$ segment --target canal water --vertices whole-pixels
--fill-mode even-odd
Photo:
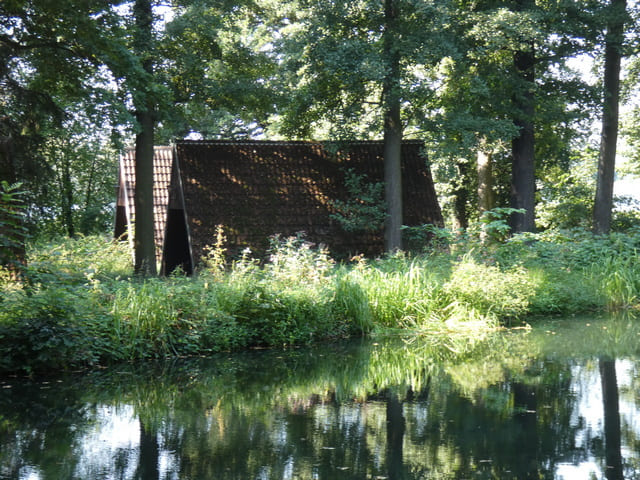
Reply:
[[[5,379],[0,382],[0,479],[141,479],[146,480],[261,479],[632,479],[640,477],[640,320],[623,314],[612,318],[586,318],[539,321],[533,329],[519,329],[466,339],[452,335],[436,339],[403,337],[365,339],[280,351],[257,351],[160,363],[125,366],[37,381]]]

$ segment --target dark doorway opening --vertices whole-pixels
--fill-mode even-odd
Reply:
[[[114,234],[114,238],[121,240],[127,240],[128,238],[127,221],[125,207],[119,204],[116,208],[115,225]]]
[[[192,275],[193,271],[185,214],[184,210],[170,208],[168,212],[167,223],[162,265],[162,274],[168,275],[175,271],[178,267],[187,275]]]

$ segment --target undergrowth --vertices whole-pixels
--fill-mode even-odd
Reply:
[[[125,246],[97,236],[30,246],[28,266],[17,283],[12,276],[0,271],[0,372],[40,373],[147,358],[204,355],[219,351],[304,344],[326,339],[396,330],[422,335],[446,335],[479,339],[491,329],[534,321],[535,316],[566,315],[609,309],[636,309],[640,303],[640,236],[635,233],[596,237],[583,231],[528,234],[502,239],[449,232],[436,237],[443,241],[418,253],[400,253],[378,259],[354,258],[350,263],[336,264],[324,249],[314,247],[302,238],[274,238],[268,259],[261,263],[247,252],[233,262],[225,256],[222,231],[213,242],[196,276],[140,279],[131,275],[130,256]]]

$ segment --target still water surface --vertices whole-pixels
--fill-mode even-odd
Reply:
[[[624,316],[609,319],[583,319],[548,322],[529,331],[516,330],[473,341],[382,338],[283,351],[262,351],[107,370],[69,378],[32,382],[5,379],[0,385],[0,479],[195,479],[511,479],[640,479],[640,321]]]

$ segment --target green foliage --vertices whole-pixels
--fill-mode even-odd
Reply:
[[[18,183],[10,185],[4,180],[0,182],[0,266],[16,266],[20,259],[18,253],[24,251],[25,247],[25,242],[28,236],[28,232],[25,223],[25,205],[23,199],[25,192],[20,189],[22,184]]]
[[[104,282],[108,284],[121,278],[127,278],[131,273],[131,255],[127,245],[123,242],[114,241],[106,236],[79,236],[74,239],[65,237],[48,240],[41,239],[33,242],[30,246],[28,253],[29,257],[29,265],[26,273],[31,285],[63,284],[76,285],[85,283],[92,286],[99,286],[100,282]]]
[[[430,224],[426,224],[419,226],[402,226],[403,234],[409,250],[414,251],[420,251],[426,248],[436,251],[447,251],[451,245],[455,242],[456,234],[451,229],[440,227]]]
[[[450,348],[457,349],[471,338],[479,338],[500,325],[529,320],[541,315],[568,315],[607,309],[636,308],[640,305],[640,238],[635,233],[594,236],[585,230],[516,235],[504,241],[482,242],[478,235],[454,236],[447,248],[413,256],[400,253],[385,258],[368,261],[358,256],[352,264],[336,265],[322,248],[317,249],[300,237],[273,239],[270,258],[263,265],[247,253],[224,270],[217,260],[192,278],[178,275],[163,279],[142,280],[131,277],[130,256],[121,246],[96,236],[36,245],[29,249],[30,260],[21,283],[0,276],[0,371],[34,373],[146,358],[201,355],[245,348],[286,346],[357,334],[402,329],[429,337],[445,335]]]
[[[103,231],[112,218],[108,206],[112,202],[115,167],[112,156],[108,161],[100,158],[110,141],[111,130],[119,120],[131,121],[124,101],[116,96],[113,88],[117,83],[104,64],[106,57],[117,54],[123,64],[130,60],[130,54],[120,47],[121,18],[110,5],[95,0],[66,2],[62,4],[36,0],[32,2],[3,2],[0,6],[0,27],[3,47],[0,52],[0,63],[7,67],[0,69],[0,82],[3,86],[2,115],[0,119],[0,135],[2,146],[0,154],[0,176],[4,179],[19,179],[26,187],[30,227],[59,235],[70,217],[62,218],[61,210],[72,211],[83,232]]]
[[[593,264],[591,272],[594,279],[598,280],[599,293],[605,297],[608,305],[610,309],[628,308],[638,304],[640,297],[640,256],[635,249],[629,256],[610,255],[602,258],[601,261]]]
[[[501,269],[495,266],[481,264],[466,255],[453,269],[450,278],[442,288],[451,302],[457,302],[465,304],[481,316],[490,317],[503,321],[520,318],[526,315],[529,311],[530,302],[535,293],[534,286],[527,271],[522,268]]]
[[[113,186],[117,173],[117,153],[108,137],[102,132],[97,133],[98,127],[85,113],[76,111],[73,115],[73,120],[67,120],[62,127],[51,132],[51,136],[45,141],[41,150],[43,157],[50,166],[50,176],[47,189],[37,199],[33,199],[40,207],[31,214],[31,222],[36,224],[38,235],[48,237],[63,235],[74,236],[78,234],[87,235],[104,233],[110,230],[114,219],[113,196]],[[67,107],[68,110],[77,110],[79,107]]]
[[[345,173],[345,183],[349,196],[346,201],[334,200],[331,205],[338,212],[329,216],[337,221],[346,232],[378,231],[383,228],[386,217],[386,205],[384,199],[384,183],[380,182],[375,183],[367,182],[366,175],[357,175],[353,169],[348,169]]]
[[[526,210],[522,209],[506,208],[498,207],[484,212],[483,212],[479,221],[482,232],[486,239],[493,242],[500,242],[506,240],[510,234],[511,228],[508,224],[509,217],[515,214],[524,214]]]
[[[216,237],[213,245],[208,245],[204,247],[204,255],[202,259],[203,263],[207,269],[209,271],[214,274],[220,274],[224,273],[226,265],[226,247],[225,249],[226,238],[224,234],[224,229],[222,225],[218,225],[216,228]]]
[[[616,207],[612,213],[612,217],[611,230],[614,232],[627,232],[627,233],[640,231],[640,202],[627,198],[616,197]]]
[[[368,295],[359,278],[362,268],[353,270],[342,268],[337,272],[335,281],[334,292],[334,296],[332,300],[332,313],[337,319],[345,324],[353,323],[355,329],[357,329],[363,334],[371,331],[374,327],[374,316]]]
[[[536,224],[543,229],[557,229],[588,228],[591,223],[592,204],[595,188],[594,177],[595,179],[596,152],[589,150],[574,161],[574,166],[567,171],[559,165],[550,167],[541,175],[542,180],[542,187],[539,193],[541,199],[536,208],[537,213]]]
[[[329,275],[335,263],[330,257],[325,247],[315,248],[301,236],[291,237],[280,239],[279,235],[271,238],[271,245],[269,253],[269,261],[264,269],[267,276],[285,285],[296,287],[300,286],[321,287],[327,283]]]
[[[400,254],[374,264],[358,272],[359,282],[368,296],[374,325],[378,327],[401,328],[418,328],[433,320],[439,320],[436,313],[442,306],[439,286],[443,280],[439,277],[442,272],[427,267],[426,263],[421,259],[411,260]]]
[[[425,249],[432,252],[458,251],[467,251],[475,249],[485,250],[505,242],[510,236],[511,228],[508,224],[509,217],[516,213],[524,213],[524,210],[520,209],[498,207],[491,210],[483,212],[479,219],[471,223],[467,229],[461,229],[457,231],[432,225],[425,225],[414,227],[402,227],[412,248],[419,251]]]
[[[45,371],[49,372],[84,366],[97,363],[99,355],[97,345],[92,342],[92,319],[85,320],[80,314],[87,301],[81,302],[77,292],[63,285],[53,285],[49,288],[33,290],[28,293],[23,291],[15,291],[4,297],[0,305],[0,370],[7,371],[21,370],[28,373]],[[93,318],[100,318],[99,311],[91,311]]]

